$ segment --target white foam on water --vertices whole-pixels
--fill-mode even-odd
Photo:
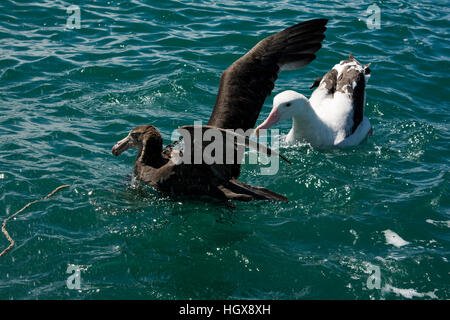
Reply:
[[[349,231],[355,238],[353,242],[353,245],[355,245],[359,237],[356,231],[352,229],[349,230]]]
[[[430,219],[427,219],[426,222],[432,224],[436,226],[447,226],[445,227],[450,228],[450,220],[444,221],[438,221]]]
[[[432,292],[422,293],[418,292],[414,289],[403,289],[394,287],[388,284],[383,287],[382,291],[385,293],[394,292],[397,296],[401,296],[405,298],[411,299],[415,297],[424,297],[426,296],[433,299],[440,299]]]
[[[385,235],[387,245],[388,244],[389,244],[393,245],[398,248],[409,244],[409,242],[403,239],[396,233],[388,229],[388,230],[383,231]]]

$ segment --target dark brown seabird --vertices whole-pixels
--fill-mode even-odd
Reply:
[[[315,59],[315,54],[321,47],[321,42],[325,37],[324,33],[326,29],[327,19],[314,19],[293,26],[264,39],[257,44],[246,54],[236,61],[222,74],[216,102],[208,124],[204,129],[213,128],[225,133],[225,129],[241,129],[245,131],[254,128],[265,99],[270,95],[279,72],[283,70],[293,70],[305,66]],[[183,195],[205,195],[223,199],[232,199],[246,201],[255,200],[270,200],[287,201],[287,198],[264,188],[250,186],[237,180],[240,173],[240,165],[237,160],[234,164],[190,164],[174,161],[171,157],[163,157],[163,144],[161,135],[154,126],[148,125],[138,127],[132,130],[127,137],[117,143],[112,150],[113,155],[117,156],[126,150],[132,148],[138,149],[138,155],[135,162],[134,169],[136,178],[154,187],[159,191]],[[193,130],[194,126],[185,126],[180,129]],[[277,154],[273,151],[266,148],[267,154]],[[247,138],[245,145],[249,146]]]

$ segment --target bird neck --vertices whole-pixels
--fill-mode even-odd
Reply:
[[[164,159],[162,155],[162,142],[158,141],[153,141],[149,139],[143,145],[140,149],[138,154],[137,161],[145,165],[157,168],[161,167],[165,163]]]
[[[303,106],[302,111],[296,114],[292,119],[292,130],[295,137],[308,137],[319,129],[323,126],[322,122],[315,111],[312,107],[309,101],[306,101]]]

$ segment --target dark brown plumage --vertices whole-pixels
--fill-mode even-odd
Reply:
[[[211,127],[227,129],[241,129],[245,131],[254,127],[265,100],[272,91],[279,72],[284,69],[295,69],[305,66],[315,59],[315,52],[321,48],[321,42],[324,38],[326,19],[316,19],[297,24],[259,42],[246,54],[235,62],[222,74],[216,102],[208,124]],[[162,191],[178,194],[210,195],[217,198],[242,200],[246,201],[254,199],[273,200],[288,200],[284,197],[269,190],[248,185],[236,180],[240,173],[240,159],[236,156],[234,164],[197,164],[177,163],[162,156],[162,140],[158,131],[152,126],[141,126],[131,131],[129,135],[114,146],[112,151],[115,156],[130,148],[138,148],[138,156],[135,163],[135,173],[138,179]],[[223,146],[225,151],[230,146]]]
[[[326,29],[327,19],[315,19],[297,24],[278,33],[268,37],[259,42],[246,54],[235,62],[222,74],[216,102],[208,124],[216,127],[228,129],[249,129],[254,128],[265,100],[272,92],[276,80],[280,71],[297,69],[305,66],[315,59],[315,52],[321,48],[321,42],[325,37],[324,33]],[[240,175],[240,164],[220,165],[220,170],[228,170],[235,179]]]
[[[163,157],[163,148],[161,135],[155,127],[150,125],[140,126],[132,130],[127,137],[118,142],[112,149],[113,155],[117,156],[131,148],[136,148],[138,152],[134,167],[135,174],[138,179],[162,192],[179,195],[188,195],[209,196],[221,199],[231,199],[244,201],[257,200],[270,200],[287,201],[287,198],[264,188],[254,187],[243,183],[235,179],[230,179],[224,176],[219,172],[215,171],[213,166],[202,163],[200,164],[188,164],[182,163],[178,164],[169,159]]]
[[[324,33],[328,19],[314,19],[293,26],[262,40],[257,44],[246,54],[235,62],[222,74],[216,102],[208,124],[216,127],[230,129],[241,129],[246,130],[254,127],[265,100],[271,93],[280,70],[298,69],[308,64],[315,59],[315,52],[321,48],[321,42],[325,37]]]

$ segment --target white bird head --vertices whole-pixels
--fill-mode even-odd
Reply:
[[[269,115],[263,123],[258,126],[255,130],[255,136],[258,137],[260,129],[267,129],[271,127],[275,124],[292,118],[303,113],[306,107],[309,106],[309,101],[305,96],[301,94],[291,90],[287,90],[280,93],[275,96],[273,102],[273,107]]]

